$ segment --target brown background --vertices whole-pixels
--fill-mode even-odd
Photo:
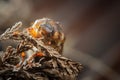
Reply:
[[[76,61],[78,61],[84,65],[84,69],[80,75],[79,76],[79,80],[120,80],[120,1],[114,0],[0,0],[0,34],[3,32],[9,27],[15,24],[16,22],[21,21],[23,22],[23,27],[27,27],[31,25],[29,24],[37,19],[45,17],[51,18],[60,22],[64,25],[64,31],[66,34],[67,38],[64,49],[64,55]],[[0,44],[1,50],[3,49],[4,50],[6,46],[10,44],[11,44],[12,46],[13,42],[5,42],[1,41]]]

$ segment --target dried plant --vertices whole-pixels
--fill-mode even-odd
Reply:
[[[8,46],[8,47],[5,52],[1,52],[0,65],[0,79],[3,80],[45,80],[76,80],[78,75],[82,68],[81,64],[80,64],[65,57],[61,55],[65,38],[64,37],[64,33],[59,29],[55,30],[55,28],[60,28],[60,24],[50,19],[45,18],[43,19],[36,20],[32,27],[27,28],[22,31],[20,29],[22,26],[22,22],[19,22],[15,24],[12,28],[9,28],[0,36],[0,40],[5,40],[10,39],[17,42],[18,44],[16,48],[11,47],[13,46]],[[36,27],[37,29],[37,33],[35,32]],[[56,26],[57,24],[57,27]],[[51,30],[53,31],[50,31]]]

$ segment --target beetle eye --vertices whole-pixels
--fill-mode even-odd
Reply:
[[[41,27],[42,28],[46,30],[48,32],[52,32],[53,31],[53,27],[49,24],[48,23],[46,24],[42,24]]]

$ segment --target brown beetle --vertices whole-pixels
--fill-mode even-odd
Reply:
[[[28,31],[31,36],[32,37],[36,38],[40,38],[44,43],[44,44],[52,47],[61,54],[62,54],[64,42],[65,41],[65,37],[62,29],[62,25],[59,23],[51,19],[45,18],[41,19],[36,20],[30,28],[28,28]]]

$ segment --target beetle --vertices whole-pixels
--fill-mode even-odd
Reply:
[[[31,37],[36,38],[40,38],[44,43],[44,44],[52,47],[61,54],[62,54],[64,44],[65,40],[65,36],[63,31],[62,26],[60,23],[55,21],[51,19],[45,18],[41,19],[39,19],[34,22],[32,26],[27,29],[28,32]]]

